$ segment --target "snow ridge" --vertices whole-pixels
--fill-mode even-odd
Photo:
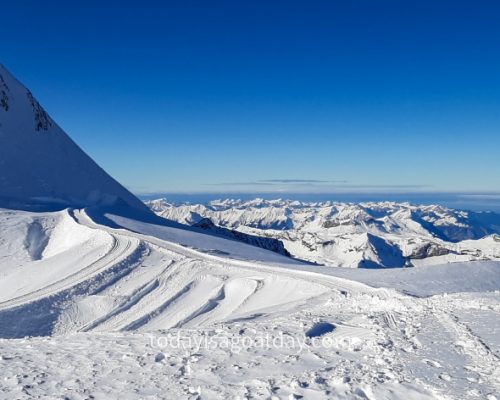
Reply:
[[[149,212],[142,202],[112,178],[78,147],[52,119],[29,90],[13,77],[4,66],[0,64],[0,205],[13,208],[26,209],[62,209],[69,206],[85,206],[98,205],[113,206],[120,205],[137,209],[143,212]]]

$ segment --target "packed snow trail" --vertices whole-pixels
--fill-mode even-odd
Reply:
[[[11,308],[15,307],[51,296],[73,287],[86,280],[87,280],[121,262],[132,256],[139,248],[140,241],[132,238],[113,235],[112,240],[113,244],[107,253],[99,259],[89,265],[85,266],[72,274],[41,288],[27,294],[13,298],[7,301],[0,302],[0,310]]]
[[[345,294],[352,292],[373,292],[380,296],[386,296],[386,291],[382,289],[374,289],[362,284],[335,277],[326,277],[311,271],[290,268],[286,265],[271,267],[262,263],[239,260],[218,256],[146,235],[121,229],[113,229],[96,223],[82,210],[75,210],[73,214],[77,222],[94,229],[102,229],[116,237],[125,236],[146,243],[152,254],[156,252],[163,253],[158,257],[169,258],[166,266],[159,266],[152,271],[148,281],[138,280],[140,286],[133,288],[121,288],[119,281],[112,289],[113,294],[125,298],[118,307],[88,323],[80,329],[85,331],[94,330],[104,331],[117,330],[150,330],[189,326],[196,327],[244,316],[274,312],[292,307],[311,298],[320,296],[332,289]],[[147,256],[142,262],[148,264]],[[238,242],[233,242],[236,247],[240,246]]]
[[[17,279],[17,268],[7,269],[10,285],[19,285],[20,294],[0,302],[0,319],[3,323],[0,334],[5,337],[20,337],[28,335],[62,334],[77,331],[115,331],[119,330],[146,331],[171,328],[207,326],[214,323],[258,315],[262,316],[285,311],[303,304],[332,290],[342,293],[377,293],[382,297],[385,292],[381,289],[373,289],[365,285],[340,278],[326,277],[301,267],[300,263],[261,249],[258,255],[264,258],[261,262],[248,261],[211,254],[206,249],[196,249],[148,235],[97,224],[82,210],[70,210],[57,213],[57,221],[47,240],[49,248],[57,248],[57,254],[44,251],[40,260],[24,261],[22,271],[37,268],[41,273],[59,260],[61,274],[49,283],[26,274],[22,280]],[[66,240],[77,229],[83,229],[85,234],[102,245],[102,251],[96,259],[87,255],[87,248],[76,244],[67,245]],[[254,247],[218,237],[208,237],[210,247],[221,245],[237,256],[253,251]],[[178,234],[184,242],[190,237],[183,231],[175,228],[168,233]],[[55,233],[63,223],[71,229],[62,236]],[[194,238],[199,242],[205,235],[199,234]],[[28,221],[32,217],[32,213],[25,213]],[[273,266],[266,265],[268,256]],[[36,325],[44,326],[37,333]]]
[[[9,285],[19,285],[20,294],[7,299],[5,293],[0,306],[0,335],[5,338],[22,338],[26,336],[48,336],[44,338],[0,340],[0,366],[5,372],[0,391],[20,399],[37,397],[42,393],[56,395],[45,382],[62,382],[69,395],[114,398],[120,377],[132,379],[137,392],[126,394],[131,398],[190,398],[253,397],[304,398],[473,399],[492,399],[499,389],[498,335],[487,335],[482,332],[500,331],[497,321],[500,310],[499,292],[481,293],[481,274],[471,274],[476,293],[428,296],[423,278],[433,277],[430,268],[416,269],[409,275],[403,270],[385,271],[374,280],[379,289],[346,278],[358,276],[361,271],[336,277],[337,269],[309,265],[234,241],[168,226],[159,226],[115,216],[107,216],[123,228],[115,228],[95,222],[85,210],[77,209],[55,213],[0,212],[8,237],[19,234],[16,244],[28,246],[21,252],[0,242],[0,273]],[[178,335],[185,339],[217,338],[238,345],[218,347],[161,348],[166,335]],[[260,337],[295,339],[295,347],[251,347]],[[333,327],[316,338],[331,340],[335,347],[314,347],[308,333],[317,331],[321,326]],[[80,382],[65,382],[65,372],[54,365],[80,371]],[[471,322],[478,311],[489,317],[489,330]],[[48,285],[46,276],[52,265],[61,275]],[[30,381],[30,371],[46,371],[43,380]],[[104,363],[115,372],[112,376],[94,366]],[[412,297],[389,287],[411,287]],[[454,291],[459,291],[460,280],[449,282]],[[445,278],[438,278],[443,292],[447,289]],[[108,382],[95,381],[95,374],[102,374]],[[494,268],[486,278],[495,282]],[[366,284],[375,271],[367,271]]]

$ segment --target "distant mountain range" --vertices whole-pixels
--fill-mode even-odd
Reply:
[[[315,203],[285,200],[268,200],[258,199],[247,201],[229,199],[214,201],[204,204],[172,203],[165,199],[158,199],[146,203],[159,216],[188,225],[200,226],[210,230],[223,229],[248,235],[281,241],[289,254],[299,259],[320,264],[352,268],[385,268],[475,260],[489,260],[500,259],[500,214],[488,212],[473,212],[456,210],[437,205],[414,205],[407,203],[383,202],[351,203],[320,202]]]

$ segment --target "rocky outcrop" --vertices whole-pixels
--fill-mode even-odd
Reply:
[[[229,238],[243,242],[251,245],[269,250],[283,255],[290,256],[290,253],[285,248],[283,244],[280,240],[252,235],[244,233],[238,231],[217,226],[208,218],[204,218],[190,226],[202,229],[216,235]]]

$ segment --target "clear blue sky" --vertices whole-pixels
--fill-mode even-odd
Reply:
[[[500,191],[500,1],[354,1],[122,1],[19,1],[4,2],[1,7],[0,61],[32,90],[51,115],[102,167],[135,192],[322,191]]]

